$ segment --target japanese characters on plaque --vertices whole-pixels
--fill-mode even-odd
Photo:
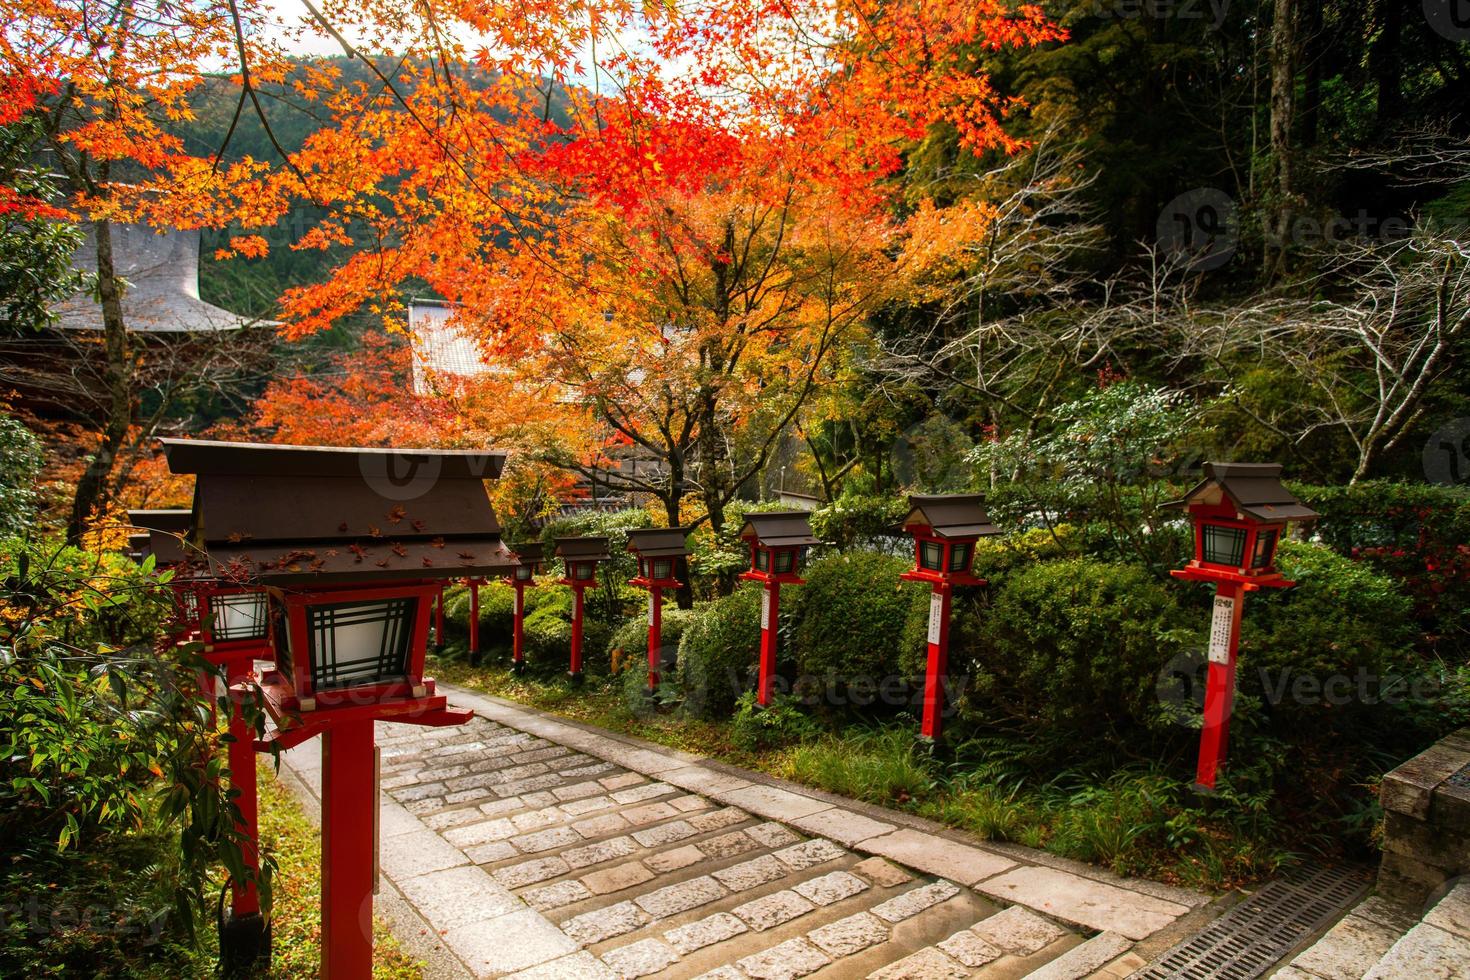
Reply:
[[[1231,597],[1217,595],[1214,600],[1213,613],[1209,640],[1208,659],[1210,663],[1229,664],[1230,646],[1236,600]]]

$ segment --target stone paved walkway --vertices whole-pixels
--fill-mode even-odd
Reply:
[[[380,724],[382,763],[381,858],[385,887],[378,903],[414,954],[429,957],[431,975],[518,978],[712,977],[722,980],[779,980],[871,977],[886,980],[1124,977],[1200,919],[1207,895],[1109,874],[1019,847],[977,843],[925,821],[800,787],[467,692],[448,688],[452,704],[477,711],[472,723],[447,730]],[[286,767],[313,797],[320,790],[320,746],[314,742],[285,754]]]

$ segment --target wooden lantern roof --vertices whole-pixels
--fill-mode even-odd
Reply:
[[[564,537],[555,539],[555,554],[565,560],[578,561],[601,561],[610,559],[611,555],[608,549],[608,538],[604,536],[594,537]]]
[[[1260,522],[1309,521],[1317,519],[1320,515],[1305,505],[1281,484],[1282,465],[1273,463],[1259,464],[1206,462],[1202,465],[1205,479],[1181,499],[1163,506],[1172,509],[1183,509],[1197,505],[1216,505],[1227,499],[1234,505],[1238,513]]]
[[[947,495],[910,495],[909,500],[910,511],[901,523],[903,528],[911,531],[918,528],[927,528],[938,537],[948,539],[966,539],[1002,534],[1001,529],[992,524],[984,507],[984,496],[980,494],[951,494]]]
[[[689,554],[686,538],[692,529],[684,527],[629,530],[627,533],[628,541],[627,551],[636,552],[640,557],[681,557]]]
[[[510,546],[511,551],[521,564],[537,564],[544,561],[544,545],[539,542],[527,542]]]
[[[778,548],[814,545],[822,543],[812,533],[809,513],[804,511],[787,511],[783,512],[761,512],[748,514],[739,536],[744,540],[753,540],[761,546]]]
[[[271,585],[337,584],[390,579],[456,578],[498,574],[515,565],[482,481],[499,477],[506,456],[498,452],[311,447],[171,439],[162,442],[172,472],[197,475],[191,541],[205,550],[217,575]]]

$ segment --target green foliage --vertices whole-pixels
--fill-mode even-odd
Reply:
[[[1194,623],[1184,616],[1170,589],[1136,566],[1085,559],[1066,559],[1041,563],[1011,574],[996,591],[981,629],[983,635],[974,662],[974,707],[982,716],[997,720],[1004,718],[1030,732],[1043,731],[1052,737],[1086,739],[1089,745],[1112,730],[1147,724],[1155,717],[1157,675],[1164,664],[1186,648]]]
[[[1455,662],[1470,662],[1470,490],[1459,487],[1367,481],[1350,486],[1321,487],[1293,485],[1293,491],[1323,516],[1313,527],[1313,533],[1339,552],[1363,562],[1396,580],[1414,600],[1413,617],[1419,628],[1421,645]]]
[[[845,733],[840,737],[830,737],[796,747],[790,752],[783,774],[792,779],[836,793],[879,805],[904,805],[929,793],[936,782],[928,763],[916,749],[915,733],[910,725],[895,725],[889,727]]]
[[[55,320],[52,305],[87,286],[89,279],[71,267],[71,256],[85,239],[81,226],[61,221],[28,217],[24,208],[10,206],[0,209],[0,333],[11,335],[35,331],[49,326]],[[33,116],[0,128],[0,169],[6,188],[22,196],[49,203],[56,198],[56,182],[43,169],[35,171],[33,154],[41,131],[41,121]]]
[[[974,445],[964,427],[944,414],[935,412],[930,414],[907,429],[893,445],[891,452],[894,479],[902,486],[929,493],[957,492],[971,484],[972,471],[968,456]]]
[[[788,510],[788,506],[775,501],[757,503],[737,499],[724,507],[724,525],[718,534],[701,533],[693,536],[690,564],[702,576],[723,581],[732,581],[737,574],[749,567],[750,559],[749,548],[738,538],[747,515],[753,513]]]
[[[641,667],[647,663],[648,623],[644,616],[629,619],[614,631],[607,645],[607,652],[614,673],[619,672],[625,665]],[[666,673],[672,671],[677,664],[679,647],[683,635],[696,617],[695,610],[681,610],[666,603],[661,611],[661,642],[660,659]]]
[[[863,552],[829,555],[811,563],[803,573],[807,584],[797,590],[788,590],[783,597],[796,593],[793,611],[795,622],[793,653],[798,674],[813,677],[836,677],[840,682],[863,677],[877,681],[899,671],[899,645],[905,637],[905,626],[912,617],[926,615],[928,589],[901,581],[899,576],[913,566],[911,561],[899,557]]]
[[[225,759],[216,742],[215,716],[207,699],[198,696],[198,673],[212,669],[194,650],[172,650],[162,658],[152,648],[160,617],[172,601],[165,577],[152,576],[151,560],[139,568],[116,556],[95,556],[73,549],[24,544],[13,539],[0,544],[5,590],[0,611],[0,690],[7,691],[7,711],[0,715],[0,836],[20,854],[45,849],[86,862],[102,848],[124,847],[130,835],[173,832],[178,842],[167,865],[154,870],[149,894],[166,896],[166,904],[150,910],[149,923],[171,914],[175,928],[192,935],[196,918],[209,906],[211,871],[222,863],[238,881],[245,875],[234,805],[226,788]],[[247,720],[259,724],[259,712],[247,709]],[[261,888],[268,896],[268,873]]]
[[[583,511],[549,522],[542,531],[541,538],[549,557],[555,552],[555,539],[561,537],[607,537],[611,560],[600,564],[600,573],[604,576],[610,575],[623,580],[634,577],[637,572],[636,557],[627,551],[627,530],[645,528],[652,524],[648,511],[637,509],[626,509],[614,512]]]
[[[35,485],[44,464],[44,457],[40,440],[20,421],[6,414],[0,414],[0,537],[25,535],[33,526],[38,498]]]
[[[541,676],[556,676],[569,670],[571,634],[570,609],[559,604],[548,603],[527,614],[523,626],[524,650],[528,668]],[[584,616],[583,625],[583,673],[591,675],[605,675],[609,668],[605,655],[605,651],[612,627],[599,620]]]
[[[755,691],[747,691],[738,699],[731,726],[732,738],[739,747],[748,751],[757,751],[779,748],[812,738],[819,730],[801,702],[793,696],[778,694],[772,697],[770,705],[763,707],[759,705]]]
[[[834,545],[840,551],[848,551],[855,548],[892,547],[900,542],[893,535],[894,529],[907,513],[907,499],[896,496],[845,494],[831,503],[812,512],[811,523],[815,536]]]
[[[1020,475],[1019,483],[1029,491],[1033,510],[1039,506],[1054,521],[1080,509],[1099,527],[1113,551],[1158,566],[1174,558],[1173,537],[1153,533],[1167,522],[1158,509],[1171,496],[1169,486],[1160,477],[1179,472],[1189,459],[1183,445],[1195,415],[1180,393],[1130,382],[1118,382],[1054,409],[1055,430],[1040,437],[1019,433],[977,446],[969,458],[977,468]]]
[[[1288,668],[1325,677],[1337,673],[1354,673],[1359,667],[1378,674],[1414,668],[1412,603],[1393,580],[1324,546],[1284,540],[1278,548],[1277,566],[1297,587],[1287,590],[1264,590],[1248,598],[1249,615],[1242,619],[1241,660],[1253,667]]]
[[[722,718],[730,715],[740,694],[749,689],[758,664],[760,628],[760,601],[758,588],[740,588],[730,595],[716,599],[697,608],[693,621],[685,628],[679,647],[677,676],[687,711],[701,718]]]

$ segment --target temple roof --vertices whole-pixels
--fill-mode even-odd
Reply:
[[[121,302],[129,331],[148,333],[206,333],[236,330],[251,324],[268,325],[272,322],[236,314],[200,299],[198,281],[201,232],[197,229],[159,231],[139,224],[115,224],[111,226],[115,269],[128,282]],[[83,291],[54,306],[60,328],[75,330],[103,330],[102,307],[92,294]],[[96,274],[96,225],[88,225],[86,241],[71,257],[72,268],[85,273]]]
[[[497,368],[486,362],[480,349],[453,320],[455,309],[448,304],[430,299],[414,298],[408,304],[408,323],[412,354],[413,389],[416,395],[434,394],[436,377],[467,377],[496,372]]]

